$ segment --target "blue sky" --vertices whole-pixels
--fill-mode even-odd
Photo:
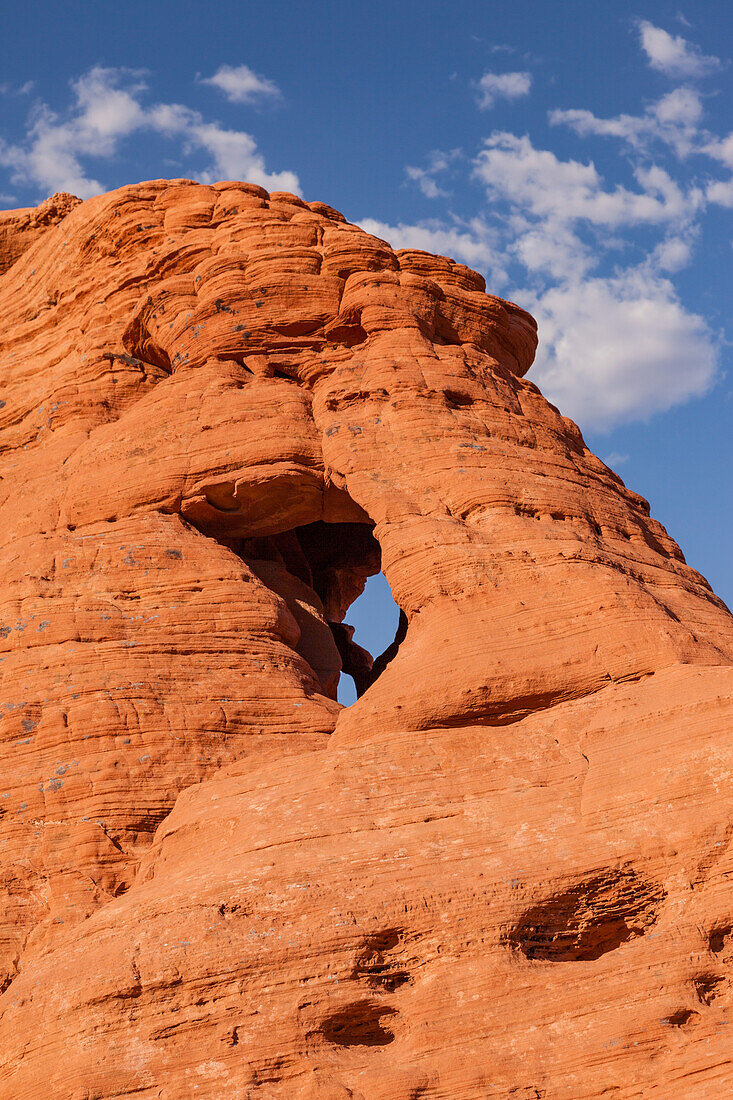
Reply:
[[[733,139],[730,105],[733,2],[628,3],[623,0],[520,0],[502,7],[479,0],[331,3],[140,3],[31,3],[4,6],[1,29],[4,47],[0,89],[0,208],[34,204],[56,189],[85,196],[150,177],[243,178],[327,202],[393,243],[447,253],[484,272],[489,289],[530,309],[540,321],[541,348],[531,375],[551,400],[578,421],[590,446],[651,502],[655,514],[728,603],[733,602],[731,551],[732,414],[730,294]],[[368,630],[375,615],[366,609],[361,627]]]

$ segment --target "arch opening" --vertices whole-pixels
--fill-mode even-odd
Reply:
[[[374,656],[366,678],[360,682],[344,660],[338,687],[337,699],[344,706],[352,705],[379,676],[396,654],[400,643],[404,639],[407,628],[407,618],[395,602],[385,575],[382,571],[367,578],[363,591],[348,609],[348,622],[343,622],[342,627],[350,631],[352,642]]]
[[[358,521],[320,519],[273,533],[235,535],[240,521],[236,511],[227,513],[229,531],[187,514],[185,521],[241,558],[259,580],[284,600],[299,629],[299,639],[292,647],[310,667],[322,693],[348,707],[370,687],[395,655],[407,629],[407,618],[396,604],[381,568],[381,549],[368,516],[352,504],[352,509],[360,513]]]

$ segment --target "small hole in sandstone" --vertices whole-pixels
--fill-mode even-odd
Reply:
[[[645,881],[632,870],[609,870],[598,873],[556,892],[526,912],[506,938],[507,942],[523,953],[528,959],[549,962],[594,961],[630,940],[642,935],[656,922],[658,910],[666,894],[659,885]]]
[[[727,940],[733,936],[733,925],[726,925],[724,926],[719,926],[711,930],[708,941],[710,949],[713,953],[718,954],[722,952]]]
[[[694,1018],[699,1014],[689,1009],[680,1009],[662,1021],[672,1027],[682,1028],[689,1023],[694,1022]]]
[[[299,380],[295,368],[288,369],[283,366],[273,368],[271,377],[275,379],[291,382],[298,382]]]
[[[400,944],[402,937],[398,929],[391,928],[376,933],[368,937],[364,944],[365,949],[371,952],[377,952],[381,953],[393,950]]]
[[[704,974],[699,976],[694,979],[693,983],[698,999],[701,1004],[708,1005],[712,1004],[719,992],[719,988],[725,979],[719,975],[713,974]]]
[[[449,408],[456,409],[473,405],[474,400],[470,395],[458,391],[446,390],[444,394],[445,401]]]
[[[363,949],[356,962],[352,975],[354,979],[364,981],[373,988],[392,993],[401,987],[412,982],[411,974],[399,957],[393,953],[401,946],[403,935],[398,929],[386,929],[367,938],[364,942]]]
[[[396,1011],[388,1006],[379,1004],[373,1001],[359,1001],[329,1015],[320,1025],[319,1032],[326,1041],[334,1045],[343,1047],[358,1046],[384,1046],[392,1042],[395,1037],[393,1031],[382,1022],[396,1015]]]

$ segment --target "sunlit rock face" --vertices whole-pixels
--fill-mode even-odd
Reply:
[[[389,247],[326,206],[238,182],[154,181],[78,203],[70,195],[0,217],[0,521],[1,527],[0,1098],[279,1100],[414,1100],[425,1098],[723,1097],[730,1090],[733,989],[731,615],[634,492],[586,448],[579,430],[525,380],[537,342],[534,322],[521,308],[486,294],[482,277],[449,259]],[[368,577],[383,570],[403,615],[395,642],[382,657],[360,650],[342,620]],[[362,697],[346,710],[335,701],[341,668],[353,673]]]

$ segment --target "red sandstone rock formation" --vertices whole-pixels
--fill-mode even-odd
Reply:
[[[730,615],[636,494],[586,448],[579,430],[524,379],[537,342],[533,320],[518,307],[485,294],[482,277],[449,259],[388,247],[324,205],[246,185],[156,181],[77,203],[70,195],[0,218],[0,509],[1,513],[0,1100],[165,1100],[486,1098],[723,1097],[733,1089],[733,863]],[[367,577],[383,568],[408,628],[395,656],[370,669],[339,623]],[[348,710],[334,700],[342,660],[360,667],[365,694]]]

